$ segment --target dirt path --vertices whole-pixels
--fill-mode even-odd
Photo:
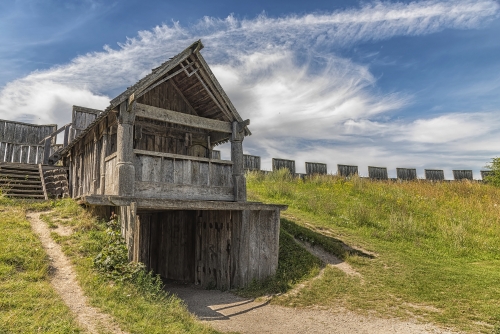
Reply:
[[[231,293],[212,290],[204,290],[185,285],[171,284],[166,286],[166,290],[175,294],[185,301],[190,312],[194,314],[202,321],[221,331],[234,331],[242,333],[313,333],[352,334],[362,333],[371,334],[379,333],[420,334],[428,333],[437,334],[452,334],[453,332],[438,328],[432,325],[394,319],[384,319],[359,315],[343,309],[331,310],[299,309],[270,305],[268,300],[256,301],[235,296]]]
[[[51,261],[51,284],[66,304],[74,314],[80,325],[90,333],[124,333],[109,315],[103,313],[97,308],[90,306],[86,297],[77,282],[75,273],[71,264],[62,251],[60,246],[54,242],[50,235],[50,231],[46,224],[40,220],[40,213],[28,213],[27,216],[31,224],[32,228],[41,240],[43,246]]]

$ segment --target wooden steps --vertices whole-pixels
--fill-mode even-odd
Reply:
[[[11,163],[0,163],[0,186],[2,193],[9,197],[32,199],[44,199],[46,198],[43,187],[38,165],[31,164]]]

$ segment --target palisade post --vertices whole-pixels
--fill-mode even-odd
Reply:
[[[120,103],[117,130],[117,151],[116,178],[116,193],[120,196],[133,196],[134,194],[135,170],[133,162],[134,153],[133,152],[133,127],[135,116],[135,103],[130,108],[127,101]]]
[[[100,173],[101,171],[100,180],[100,195],[104,195],[106,190],[105,187],[105,180],[106,176],[105,165],[105,159],[107,155],[108,137],[108,131],[107,124],[105,124],[104,130],[102,136],[102,140],[100,162]]]
[[[235,201],[239,202],[242,201],[246,201],[247,198],[246,193],[246,182],[244,174],[243,157],[243,149],[242,142],[245,136],[244,131],[244,123],[243,125],[236,121],[232,123],[231,150],[231,159],[233,162],[233,183],[234,189]]]

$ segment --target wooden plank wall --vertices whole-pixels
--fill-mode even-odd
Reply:
[[[261,168],[261,158],[260,156],[248,155],[244,154],[243,157],[243,167],[245,171],[259,171]]]
[[[43,162],[44,150],[43,144],[39,144],[43,139],[52,133],[57,130],[57,125],[37,125],[5,120],[0,120],[0,162],[10,162],[36,164]],[[54,138],[51,149],[51,154],[57,150],[55,139]]]
[[[147,213],[138,213],[137,220],[139,235],[137,236],[138,246],[135,250],[137,260],[145,264],[148,270],[151,270],[165,278],[193,283],[195,280],[195,243],[196,211],[186,211],[174,210],[172,211],[167,211]]]
[[[455,180],[464,180],[464,179],[473,181],[473,171],[471,170],[453,170],[454,181]]]
[[[117,122],[116,113],[112,112],[104,118],[71,148],[70,163],[70,184],[71,188],[70,193],[73,198],[88,195],[104,193],[110,195],[116,194],[113,182],[116,163],[116,140]],[[101,158],[103,153],[105,153],[105,161],[104,165],[105,173],[101,173]],[[103,147],[103,134],[108,133],[107,145]],[[105,175],[104,181],[101,185],[101,174]]]
[[[189,157],[158,156],[143,154],[137,154],[134,162],[136,177],[136,196],[155,197],[174,199],[227,200],[234,200],[232,172],[232,163],[220,160],[216,161],[207,159],[188,159]]]
[[[129,230],[123,235],[127,241],[132,231],[136,231],[135,240],[128,243],[134,250],[131,258],[144,263],[148,269],[152,270],[165,278],[195,283],[205,288],[215,288],[221,290],[246,286],[256,279],[264,279],[276,272],[278,263],[279,243],[279,213],[275,211],[263,211],[257,210],[233,211],[225,210],[189,211],[174,210],[159,212],[139,212],[135,229],[124,225],[121,227]],[[127,214],[132,210],[128,207],[122,211],[125,223],[133,221]]]
[[[402,180],[409,181],[418,179],[417,178],[417,176],[416,169],[412,168],[397,168],[397,179]]]
[[[340,176],[344,177],[348,177],[359,174],[358,173],[358,166],[348,165],[342,165],[338,164],[337,166],[338,166],[337,174]]]
[[[241,219],[236,219],[239,217],[233,217],[233,232],[231,237],[233,246],[231,251],[232,275],[231,286],[234,288],[247,286],[255,279],[261,280],[275,273],[278,265],[279,241],[279,212],[275,211],[247,210],[240,211]]]
[[[221,152],[217,150],[212,150],[211,153],[211,158],[214,159],[221,160]]]
[[[196,268],[195,279],[197,283],[206,288],[216,288],[220,290],[226,290],[231,288],[231,253],[233,248],[238,246],[232,244],[231,236],[233,231],[233,215],[239,216],[236,212],[215,210],[213,211],[197,211],[196,228],[196,253],[195,251]]]
[[[188,102],[183,96],[181,92],[173,86],[170,79],[154,88],[142,96],[138,99],[138,103],[149,105],[156,107],[175,111],[188,114],[196,114],[196,113]]]
[[[327,173],[327,164],[321,163],[305,162],[306,172],[307,175],[312,175],[317,174],[326,175]]]
[[[73,107],[72,120],[72,126],[70,134],[70,138],[69,141],[71,141],[75,138],[80,135],[80,133],[84,130],[95,120],[99,113],[99,111],[97,110],[79,107]]]
[[[385,167],[377,167],[369,166],[368,169],[369,177],[370,179],[381,180],[387,180],[388,178],[387,168]]]
[[[285,168],[289,170],[291,175],[295,175],[296,171],[295,166],[295,162],[294,160],[280,159],[276,158],[272,158],[272,170],[275,171]]]
[[[444,179],[444,172],[443,170],[429,169],[425,169],[424,171],[426,180],[437,181],[443,181]]]

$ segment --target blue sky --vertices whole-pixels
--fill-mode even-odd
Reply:
[[[330,171],[335,171],[337,163],[359,165],[361,174],[367,174],[367,165],[388,167],[390,176],[394,176],[396,167],[415,167],[421,177],[425,168],[442,168],[450,179],[452,169],[473,169],[478,179],[480,170],[491,158],[500,155],[500,5],[497,0],[413,1],[258,1],[176,2],[154,1],[101,1],[23,0],[0,3],[0,118],[39,123],[69,123],[72,104],[105,109],[111,99],[159,64],[201,37],[205,47],[202,52],[242,117],[251,119],[252,136],[244,140],[246,153],[263,156],[263,168],[270,168],[271,157],[296,159],[299,171],[304,171],[304,161],[326,162]]]

